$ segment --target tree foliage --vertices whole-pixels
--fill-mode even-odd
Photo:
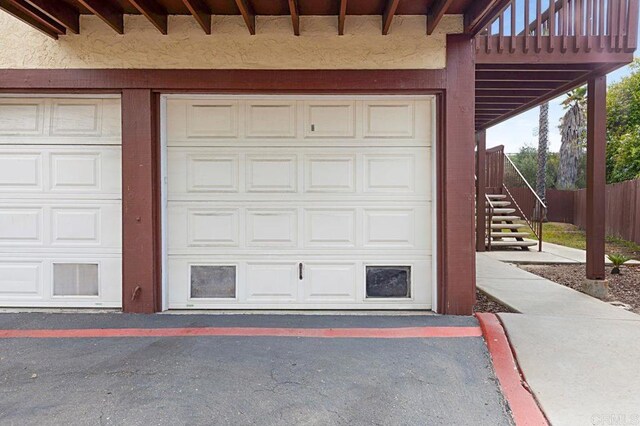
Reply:
[[[607,181],[611,183],[640,178],[640,60],[636,59],[632,67],[632,73],[619,82],[609,86],[607,96]]]
[[[578,178],[580,171],[580,165],[582,160],[586,143],[586,87],[580,87],[568,93],[566,99],[562,102],[566,112],[562,118],[559,126],[561,134],[560,163],[558,182],[558,188],[563,189],[574,189],[578,187]]]
[[[519,152],[514,154],[509,155],[509,157],[520,171],[525,179],[531,184],[536,182],[536,178],[538,169],[538,152],[537,148],[531,145],[526,145],[521,147]],[[548,152],[546,162],[546,174],[545,183],[546,189],[553,189],[557,187],[557,183],[559,163],[559,154],[557,153]],[[579,181],[583,179],[581,175]]]

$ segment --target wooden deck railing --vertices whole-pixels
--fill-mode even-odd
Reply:
[[[542,251],[542,224],[546,217],[547,208],[545,204],[533,189],[512,161],[504,152],[504,146],[500,145],[486,150],[486,194],[504,194],[530,228],[538,240],[538,250]],[[491,220],[489,219],[487,231],[488,236],[491,231],[490,226]],[[488,212],[493,214],[493,206],[490,205]]]
[[[640,0],[511,0],[506,7],[476,38],[476,50],[485,54],[520,53],[525,54],[533,52],[563,53],[571,49],[575,52],[606,51],[611,52],[634,51],[637,44],[638,10]]]

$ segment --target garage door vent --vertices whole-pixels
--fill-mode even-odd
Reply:
[[[191,298],[236,298],[236,266],[226,265],[191,265]]]
[[[366,266],[366,288],[367,298],[406,298],[410,297],[411,279],[411,266]]]
[[[74,263],[54,263],[53,266],[53,287],[54,296],[99,296],[98,264]]]

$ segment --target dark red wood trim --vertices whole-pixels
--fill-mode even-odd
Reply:
[[[486,236],[486,211],[485,207],[486,183],[486,131],[483,130],[476,133],[476,192],[476,251],[480,252],[484,252],[486,246],[485,242]]]
[[[605,279],[605,203],[606,175],[606,76],[599,76],[588,80],[587,121],[587,173],[586,246],[587,250],[586,267],[587,279]]]
[[[474,155],[474,97],[468,95],[475,92],[474,68],[474,48],[471,35],[447,35],[447,60],[448,84],[445,93],[443,118],[440,122],[444,130],[438,142],[437,164],[438,188],[438,249],[439,312],[447,314],[471,315],[475,301],[475,248],[473,243],[475,230],[474,185],[475,160]]]
[[[474,0],[471,4],[465,15],[465,32],[472,35],[476,34],[485,28],[491,21],[495,17],[503,11],[509,4],[511,0]]]
[[[132,89],[122,91],[122,213],[123,232],[122,251],[123,273],[123,312],[140,313],[152,313],[160,310],[161,259],[160,228],[160,212],[159,145],[158,140],[159,118],[159,96],[148,89]]]
[[[434,93],[445,88],[447,78],[446,69],[426,70],[189,70],[129,69],[68,69],[50,70],[0,69],[0,91],[46,91],[67,90],[96,92],[101,90],[118,92],[124,89],[152,89],[158,91],[169,92],[254,93],[373,93]]]

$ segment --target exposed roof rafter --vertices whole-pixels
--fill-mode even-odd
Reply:
[[[382,34],[387,35],[389,31],[391,24],[399,3],[399,0],[388,0],[384,12],[382,22]]]
[[[60,34],[49,26],[35,19],[32,15],[21,8],[17,7],[12,1],[6,0],[0,0],[0,9],[1,9],[18,19],[37,30],[43,33],[53,39],[57,39]]]
[[[255,17],[255,13],[250,3],[246,0],[235,0],[237,6],[244,20],[251,35],[255,35],[256,33]]]
[[[453,0],[435,0],[429,9],[427,16],[427,35],[431,35],[434,31],[440,21],[453,2]]]
[[[168,16],[167,11],[162,8],[155,0],[128,0],[131,5],[133,6],[151,22],[162,34],[166,35],[168,32]]]
[[[340,2],[340,6],[338,20],[338,34],[340,35],[344,35],[344,30],[346,18],[347,2],[347,0],[341,0]]]
[[[76,0],[82,5],[88,9],[92,13],[100,18],[119,34],[124,34],[124,23],[123,12],[119,11],[112,7],[110,3],[100,0]]]
[[[474,0],[471,5],[465,16],[465,32],[474,35],[476,34],[486,27],[491,21],[496,16],[510,4],[511,0],[488,0],[486,1]]]
[[[300,22],[298,5],[298,1],[296,0],[288,0],[289,6],[292,22],[292,24],[294,35],[299,36],[300,34]]]
[[[80,30],[79,17],[80,15],[78,10],[71,6],[59,0],[26,0],[27,3],[47,16],[54,21],[63,26],[69,31],[73,33],[78,34]]]
[[[198,24],[203,30],[207,35],[210,35],[212,30],[211,23],[211,11],[207,5],[201,0],[183,0],[183,2],[190,12]]]

